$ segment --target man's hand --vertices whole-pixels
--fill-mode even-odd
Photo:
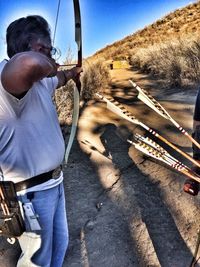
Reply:
[[[75,67],[69,70],[62,70],[57,72],[58,81],[58,85],[57,88],[58,88],[65,85],[71,78],[77,85],[77,83],[79,80],[80,73],[83,71],[82,67]],[[59,68],[59,65],[58,66]]]
[[[83,73],[83,71],[82,67],[75,67],[70,70],[71,74],[71,79],[73,79],[75,83],[77,80],[77,78],[78,80],[81,73],[82,71]]]

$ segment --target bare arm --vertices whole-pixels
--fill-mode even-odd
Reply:
[[[78,75],[82,72],[82,68],[80,67],[75,67],[69,70],[62,70],[57,72],[58,84],[57,88],[58,88],[65,85],[70,79],[71,79],[75,80]]]
[[[32,87],[33,83],[38,81],[46,77],[55,76],[57,72],[57,68],[54,60],[48,57],[41,53],[31,51],[25,52],[17,54],[11,58],[5,66],[2,71],[1,77],[1,81],[4,89],[15,96],[19,96],[30,89]]]

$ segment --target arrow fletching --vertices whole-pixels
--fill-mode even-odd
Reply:
[[[140,123],[130,112],[125,109],[123,105],[116,101],[112,98],[107,98],[103,96],[98,93],[96,93],[96,97],[97,96],[102,100],[106,102],[107,106],[108,109],[119,116],[131,122],[131,123],[140,124]]]
[[[183,156],[189,160],[194,164],[199,167],[200,167],[200,163],[194,159],[189,155],[177,147],[166,139],[160,135],[155,131],[137,119],[128,111],[127,111],[125,107],[112,98],[107,98],[103,96],[98,93],[96,93],[96,96],[100,97],[99,98],[107,103],[107,108],[116,114],[124,119],[125,119],[132,123],[139,125],[147,131],[158,138],[166,144],[172,148]]]
[[[162,147],[157,143],[148,137],[144,137],[138,134],[135,134],[134,136],[137,141],[144,143],[149,147],[151,147],[155,151],[171,165],[173,165],[174,168],[177,168],[182,167],[189,170],[189,168],[185,165],[172,156]]]
[[[130,80],[129,81],[136,90],[138,90],[139,94],[138,95],[138,99],[139,99],[156,112],[160,115],[166,119],[171,121],[171,123],[183,133],[188,139],[200,149],[200,145],[185,129],[179,125],[161,105],[161,104],[154,99],[148,92],[136,85],[136,83],[135,83]]]
[[[139,99],[159,114],[166,119],[170,120],[171,118],[171,117],[167,111],[150,95],[147,91],[141,88],[135,83],[133,81],[129,80],[129,81],[135,89],[139,92],[138,96],[138,100]]]
[[[135,134],[134,136],[137,142],[137,143],[130,140],[126,141],[133,145],[134,145],[136,149],[150,157],[151,157],[164,163],[179,172],[183,173],[184,175],[193,179],[196,181],[200,182],[200,176],[199,176],[195,173],[188,167],[176,159],[172,156],[163,148],[155,142],[150,139],[151,138],[146,137],[146,138],[138,134]]]

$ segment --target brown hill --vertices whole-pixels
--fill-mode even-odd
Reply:
[[[94,59],[98,58],[113,59],[123,59],[128,57],[132,55],[134,51],[138,48],[145,48],[156,43],[161,43],[173,39],[178,39],[184,36],[191,35],[198,35],[200,32],[200,1],[177,10],[160,19],[154,23],[128,36],[121,40],[109,45],[102,49],[96,52],[92,57]]]

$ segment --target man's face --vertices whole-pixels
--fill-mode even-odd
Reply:
[[[32,51],[39,52],[45,55],[50,58],[52,58],[52,55],[54,55],[56,51],[56,50],[53,46],[52,48],[51,41],[48,39],[37,38],[39,39],[32,41],[30,46]]]

